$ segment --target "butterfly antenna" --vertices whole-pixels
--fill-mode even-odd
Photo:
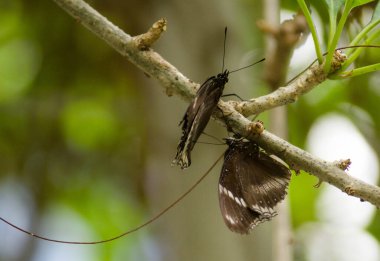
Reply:
[[[222,158],[223,153],[211,166],[197,181],[196,183],[191,186],[188,190],[173,202],[163,210],[155,216],[142,224],[136,227],[111,238],[103,240],[97,241],[88,242],[72,241],[66,241],[48,238],[31,232],[19,227],[12,223],[1,217],[0,216],[0,220],[12,227],[30,236],[46,241],[64,244],[90,245],[99,244],[108,242],[113,241],[120,238],[137,231],[153,222],[159,218],[180,202],[202,182],[215,166]]]
[[[251,64],[243,67],[241,68],[240,68],[230,71],[230,74],[236,72],[250,67],[264,61],[266,59],[264,58]]]
[[[226,45],[227,29],[227,28],[228,27],[225,27],[224,36],[224,43],[223,56],[222,65],[222,69],[221,71],[223,74],[224,68],[225,57]]]

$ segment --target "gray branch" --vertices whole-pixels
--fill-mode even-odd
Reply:
[[[273,108],[295,102],[301,95],[305,94],[321,83],[326,80],[328,75],[324,74],[323,65],[317,64],[312,65],[286,87],[281,87],[269,94],[243,102],[230,101],[229,103],[240,113],[247,117],[251,115],[260,113]],[[334,58],[332,64],[332,73],[339,69],[342,63],[346,60],[346,56],[339,51],[335,51]]]
[[[293,102],[301,95],[309,91],[328,77],[323,72],[322,65],[315,64],[311,67],[289,86],[280,88],[268,95],[240,103],[219,101],[220,111],[215,112],[215,117],[224,122],[237,133],[257,142],[263,149],[276,155],[283,159],[294,169],[302,169],[316,176],[321,180],[330,183],[348,194],[369,202],[380,208],[380,188],[366,183],[350,176],[333,163],[322,160],[296,147],[265,130],[258,135],[254,124],[242,115],[250,115]],[[78,21],[103,40],[143,71],[158,80],[169,96],[175,94],[187,100],[191,99],[199,86],[187,78],[173,66],[150,48],[153,43],[166,28],[166,21],[161,19],[154,24],[147,34],[132,37],[124,32],[101,15],[82,0],[53,0]],[[345,58],[338,52],[334,60],[333,68],[337,69]]]

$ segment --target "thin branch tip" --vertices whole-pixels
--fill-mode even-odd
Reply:
[[[137,47],[140,50],[147,50],[158,40],[162,33],[166,31],[167,27],[167,21],[165,18],[161,18],[153,24],[149,30],[145,33],[134,37]]]

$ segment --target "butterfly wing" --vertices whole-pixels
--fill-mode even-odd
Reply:
[[[219,183],[219,198],[221,211],[226,224],[232,231],[240,233],[247,233],[255,226],[274,217],[277,214],[273,208],[285,197],[290,178],[290,171],[281,163],[260,150],[258,146],[252,142],[245,142],[236,140],[229,143],[229,147],[226,152]]]
[[[263,151],[258,150],[252,146],[258,146],[251,142],[245,142],[245,149],[240,153],[241,159],[237,170],[242,191],[243,197],[251,209],[260,213],[269,219],[276,214],[274,207],[283,200],[287,193],[287,189],[291,175],[289,169],[277,160],[271,157]]]
[[[238,153],[232,149],[228,149],[225,154],[225,157],[219,181],[219,200],[220,208],[224,222],[231,231],[243,234],[248,234],[252,225],[259,222],[261,214],[250,209],[244,199],[240,182],[238,181],[237,168],[235,162],[239,161],[240,158]]]
[[[208,123],[213,112],[214,111],[221,96],[226,82],[225,80],[214,76],[206,80],[199,89],[196,96],[189,106],[180,124],[182,124],[182,136],[177,148],[177,152],[174,163],[181,166],[181,168],[187,168],[191,163],[191,152],[196,142]]]

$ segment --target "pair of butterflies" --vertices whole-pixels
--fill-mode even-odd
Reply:
[[[291,174],[287,167],[264,151],[254,142],[229,138],[227,142],[228,148],[225,153],[223,165],[219,181],[219,201],[223,218],[228,228],[235,232],[246,234],[258,224],[269,220],[276,215],[274,208],[285,197]],[[199,137],[205,128],[221,96],[225,85],[228,81],[229,72],[224,68],[223,62],[222,73],[207,79],[200,87],[195,98],[189,106],[181,122],[182,126],[182,135],[174,162],[183,168],[187,168],[191,163],[191,152]],[[99,244],[112,241],[134,232],[156,220],[186,196],[198,184],[194,186],[168,207],[157,215],[141,225],[108,239],[93,242],[67,241],[44,237],[28,231],[15,225],[0,216],[0,221],[24,233],[39,239],[56,243],[73,244]],[[207,171],[202,179],[209,173]],[[252,64],[241,69],[254,65]]]
[[[243,234],[248,234],[251,229],[262,222],[269,220],[277,214],[274,209],[277,204],[284,199],[291,175],[289,169],[279,161],[273,158],[264,151],[260,149],[256,143],[239,139],[227,139],[228,148],[225,153],[224,158],[224,162],[219,181],[219,200],[221,212],[225,223],[229,229],[235,232]],[[195,97],[188,107],[186,112],[180,124],[182,127],[182,135],[177,148],[177,153],[173,163],[178,165],[183,169],[189,167],[191,163],[191,152],[210,119],[213,112],[217,107],[218,102],[222,95],[225,85],[228,81],[229,71],[224,69],[224,54],[223,60],[222,72],[215,76],[208,78],[200,87],[197,92]],[[225,49],[226,36],[224,42],[224,53]]]

